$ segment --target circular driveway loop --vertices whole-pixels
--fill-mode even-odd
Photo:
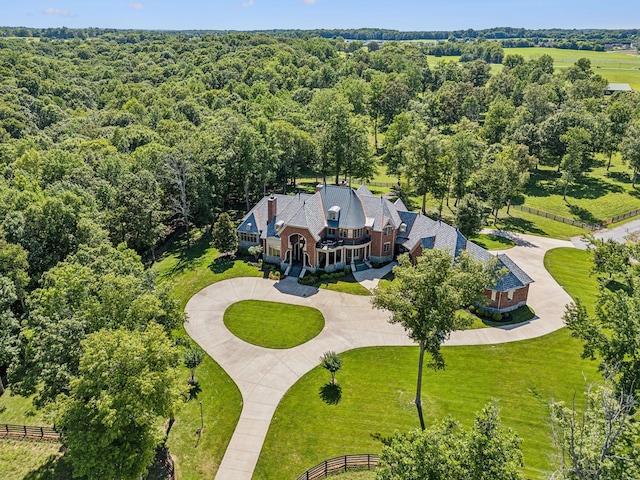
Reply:
[[[244,399],[240,418],[216,476],[216,480],[250,480],[276,407],[287,390],[303,375],[319,364],[320,355],[329,350],[340,352],[367,346],[394,346],[413,345],[401,326],[388,324],[389,313],[371,308],[371,297],[353,295],[302,286],[290,278],[277,282],[264,279],[242,277],[216,283],[205,288],[192,297],[185,308],[188,318],[185,328],[190,336],[214,359],[220,364],[238,386]],[[518,245],[506,252],[535,282],[530,288],[528,304],[535,310],[537,316],[529,322],[498,328],[487,328],[454,332],[445,345],[473,345],[503,343],[538,337],[562,328],[564,307],[571,299],[544,268],[543,260],[546,250],[558,247],[572,247],[571,242],[527,235],[508,234]],[[236,302],[249,299],[280,302],[313,307],[321,311],[325,318],[325,327],[320,334],[308,342],[290,349],[272,350],[249,344],[237,338],[224,326],[223,315],[227,307]]]

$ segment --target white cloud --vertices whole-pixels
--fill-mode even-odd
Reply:
[[[42,11],[43,14],[48,15],[57,15],[63,17],[70,17],[71,15],[69,11],[65,10],[58,9],[52,8],[47,8]]]
[[[131,2],[133,3],[129,3],[129,7],[135,10],[142,10],[144,7],[143,3],[135,2]]]
[[[254,0],[249,0],[245,2],[240,5],[244,8],[248,8],[254,6],[255,2]]]

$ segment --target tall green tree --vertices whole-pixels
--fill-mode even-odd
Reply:
[[[549,408],[551,416],[552,436],[557,449],[559,466],[554,473],[554,478],[570,480],[630,480],[640,478],[640,425],[636,420],[637,401],[632,394],[616,391],[609,381],[605,381],[604,385],[588,387],[585,393],[586,405],[577,405],[575,401],[569,406],[562,402],[551,402]]]
[[[177,327],[184,317],[175,300],[170,297],[167,289],[155,287],[154,273],[145,269],[138,255],[132,250],[121,247],[116,249],[107,244],[96,247],[81,246],[78,252],[48,271],[43,277],[42,286],[31,293],[27,300],[29,314],[21,334],[20,353],[11,366],[9,376],[16,392],[26,395],[37,393],[34,401],[38,407],[50,402],[59,394],[68,391],[71,378],[77,372],[82,351],[81,342],[87,335],[103,328],[143,329],[151,322],[163,325],[168,332]]]
[[[484,289],[491,281],[491,267],[483,264],[463,255],[454,261],[449,254],[441,249],[425,250],[413,265],[408,255],[399,256],[398,265],[393,269],[396,279],[387,287],[374,289],[373,306],[386,309],[391,313],[390,322],[401,324],[411,339],[419,345],[418,375],[415,402],[418,412],[421,427],[424,431],[425,425],[422,410],[421,392],[424,360],[425,353],[429,353],[430,361],[429,366],[435,369],[443,369],[445,364],[440,347],[453,331],[463,325],[456,312],[460,307],[484,300]]]
[[[593,360],[598,359],[600,370],[606,373],[612,371],[616,374],[612,379],[615,383],[619,392],[640,392],[640,287],[638,278],[631,278],[632,285],[631,294],[622,289],[613,292],[602,289],[598,295],[595,311],[591,315],[579,300],[567,306],[563,318],[572,336],[583,341],[584,346],[582,356]]]
[[[235,253],[238,247],[238,238],[235,227],[228,213],[224,212],[219,215],[219,216],[212,229],[212,245],[223,255],[231,254]]]
[[[465,431],[454,419],[448,418],[424,431],[415,430],[406,434],[396,433],[389,443],[383,447],[376,473],[376,480],[464,480],[468,479],[487,480],[519,480],[523,478],[520,469],[523,465],[520,447],[521,440],[513,431],[502,426],[498,416],[499,412],[495,404],[488,404],[481,412],[477,413],[473,427]]]
[[[640,172],[640,121],[635,121],[629,128],[622,141],[620,149],[624,160],[628,162],[628,164],[632,170],[632,186],[635,187],[638,175]]]
[[[69,395],[60,396],[55,406],[56,425],[65,430],[64,442],[73,467],[74,476],[84,476],[89,479],[126,480],[138,480],[153,461],[156,448],[164,438],[162,426],[167,419],[174,416],[184,396],[177,374],[178,355],[162,327],[152,323],[144,331],[131,331],[124,329],[98,331],[88,336],[82,343],[83,353],[76,376],[71,381]]]

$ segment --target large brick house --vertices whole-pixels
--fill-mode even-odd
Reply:
[[[237,230],[241,249],[246,249],[253,245],[262,245],[264,261],[278,265],[291,274],[320,271],[331,272],[348,267],[352,269],[366,268],[372,264],[392,261],[398,254],[407,253],[414,261],[425,249],[442,248],[455,257],[465,250],[475,259],[486,260],[494,255],[466,239],[456,228],[418,213],[409,212],[400,199],[393,203],[387,199],[373,195],[364,185],[356,190],[346,186],[318,185],[315,195],[299,193],[294,196],[274,194],[265,197],[246,214]],[[504,313],[527,303],[529,284],[534,281],[505,254],[497,255],[499,265],[507,272],[496,284],[487,288],[486,294],[490,301],[488,308]]]

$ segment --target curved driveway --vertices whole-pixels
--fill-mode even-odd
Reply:
[[[287,390],[303,375],[318,365],[321,355],[328,350],[341,352],[358,347],[412,345],[401,326],[388,324],[388,312],[371,308],[370,297],[346,294],[303,286],[292,280],[286,279],[279,282],[256,278],[236,278],[214,284],[203,289],[190,299],[185,309],[188,317],[185,327],[190,336],[212,357],[221,365],[239,387],[243,400],[243,407],[239,421],[216,476],[217,480],[250,480],[276,407]],[[563,327],[562,317],[564,306],[572,300],[546,271],[543,264],[544,253],[551,248],[572,246],[571,242],[532,236],[504,233],[516,241],[517,246],[507,251],[508,255],[536,281],[530,286],[529,303],[538,315],[532,320],[519,325],[454,332],[445,345],[466,345],[503,343],[542,336]],[[232,304],[247,299],[274,301],[314,307],[320,310],[325,318],[325,327],[318,336],[306,343],[290,349],[274,350],[251,345],[239,339],[228,331],[223,322],[224,311]]]

